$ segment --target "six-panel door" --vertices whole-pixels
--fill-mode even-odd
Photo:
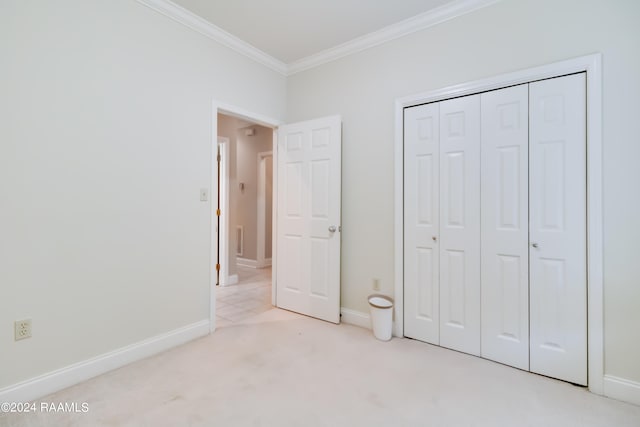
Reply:
[[[338,115],[289,125],[281,126],[278,133],[277,200],[278,211],[277,220],[277,267],[276,274],[277,306],[286,309],[339,324],[340,314],[340,240],[341,190],[341,120]]]

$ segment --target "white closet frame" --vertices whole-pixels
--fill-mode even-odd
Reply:
[[[404,258],[403,248],[404,244],[403,221],[404,216],[403,117],[404,108],[482,92],[554,77],[580,72],[586,72],[587,97],[587,273],[588,311],[587,316],[588,332],[588,387],[591,392],[604,395],[603,282],[603,232],[602,177],[602,54],[593,54],[585,56],[448,87],[396,99],[395,104],[395,172],[394,177],[395,187],[394,214],[395,256],[394,255],[395,280],[394,335],[400,337],[404,336],[404,276],[403,272]]]

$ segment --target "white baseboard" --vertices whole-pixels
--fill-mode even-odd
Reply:
[[[246,267],[259,269],[257,268],[264,268],[268,267],[272,265],[272,260],[270,259],[265,259],[264,261],[260,262],[256,260],[249,259],[238,257],[237,260],[237,264]]]
[[[238,256],[236,260],[238,265],[251,268],[258,268],[258,264],[256,260],[248,259],[239,257]]]
[[[372,329],[371,321],[369,313],[365,313],[341,307],[340,311],[341,313],[341,322],[361,327],[368,329]],[[393,322],[392,329],[394,332],[396,329],[396,322]],[[392,336],[401,337],[403,336],[400,334],[395,334]]]
[[[87,380],[136,361],[156,354],[209,334],[209,320],[207,319],[112,351],[96,357],[50,372],[29,380],[4,388],[0,390],[0,402],[24,402],[31,401]]]
[[[226,281],[221,281],[220,286],[227,286],[232,285],[238,283],[238,276],[239,275],[235,274],[227,277]]]
[[[604,395],[608,397],[637,405],[640,405],[640,383],[633,381],[609,375],[604,375]]]
[[[369,329],[371,329],[371,323],[369,314],[341,307],[340,311],[341,313],[341,321],[345,323]]]

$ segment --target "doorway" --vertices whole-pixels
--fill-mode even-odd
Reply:
[[[245,118],[219,113],[217,117],[218,146],[216,162],[218,169],[218,201],[211,211],[218,216],[216,279],[216,321],[218,327],[237,323],[272,309],[272,273],[271,269],[273,169],[273,130]]]
[[[339,115],[323,117],[284,125],[275,120],[214,101],[213,106],[212,134],[215,138],[212,147],[212,166],[217,163],[218,114],[247,122],[245,128],[260,126],[271,132],[272,170],[272,232],[271,305],[283,309],[339,324],[340,308],[340,253],[341,171],[342,121]],[[210,313],[210,333],[216,330],[216,303],[218,267],[216,262],[218,254],[218,233],[216,214],[210,216],[211,222]],[[247,262],[245,228],[234,224],[236,205],[230,199],[229,236],[241,229],[241,235],[232,247],[241,248],[240,262],[249,267],[258,267],[257,263]],[[229,269],[238,267],[238,252],[229,251],[220,255],[222,262],[227,258]],[[229,188],[247,189],[246,182],[232,179],[234,162],[229,161]],[[211,185],[217,197],[218,172],[215,166],[211,169]],[[250,136],[251,130],[244,128],[245,136]],[[233,148],[232,143],[229,151],[231,159]],[[234,255],[237,262],[230,262]]]

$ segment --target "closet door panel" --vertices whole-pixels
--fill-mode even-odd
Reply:
[[[481,300],[482,314],[481,355],[486,358],[527,370],[529,369],[529,310],[528,225],[528,84],[489,92],[481,95],[482,128],[481,179]]]
[[[440,102],[440,249],[440,345],[475,355],[480,355],[480,150],[480,94]]]
[[[404,334],[409,337],[439,345],[439,254],[437,242],[439,230],[439,105],[435,103],[405,109],[404,116],[404,216]]]
[[[537,82],[530,84],[530,275],[530,365],[533,372],[583,385],[587,385],[587,339],[586,234],[586,102],[585,77],[583,73]]]

